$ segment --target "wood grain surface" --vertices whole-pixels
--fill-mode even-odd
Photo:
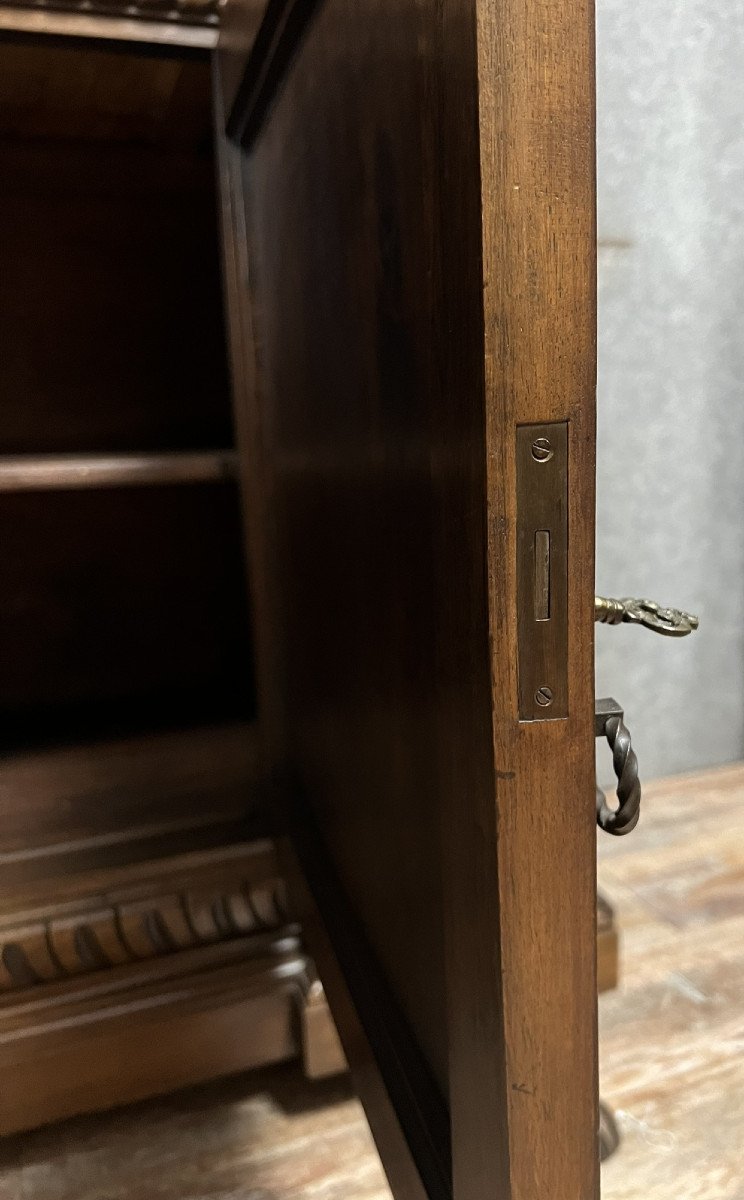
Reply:
[[[0,895],[36,880],[96,867],[103,861],[112,866],[214,845],[207,833],[210,826],[225,828],[245,822],[258,781],[256,726],[236,722],[217,727],[196,728],[108,741],[84,742],[56,749],[6,755],[0,765]]]
[[[376,3],[271,4],[267,37],[258,36],[228,129],[242,139],[254,368],[251,404],[260,414],[269,546],[251,571],[270,580],[277,711],[261,714],[280,731],[275,741],[325,845],[348,907],[365,939],[368,971],[377,971],[432,1078],[410,1077],[406,1091],[418,1116],[432,1081],[451,1111],[451,1187],[457,1200],[591,1197],[597,1189],[592,668],[594,349],[594,182],[592,22],[587,3]],[[548,421],[569,423],[569,717],[564,721],[519,723],[516,686],[515,449],[517,426]],[[399,1044],[386,1061],[391,1079],[405,1057]]]
[[[0,198],[0,299],[6,350],[0,357],[0,530],[4,567],[0,584],[0,740],[4,750],[210,722],[251,714],[251,658],[238,493],[229,468],[232,428],[220,281],[208,56],[105,47],[43,39],[5,40],[0,48],[0,173],[5,181]]]
[[[0,361],[0,392],[3,402],[0,453],[65,454],[228,447],[233,439],[224,345],[211,130],[209,61],[159,59],[134,46],[128,54],[89,46],[83,50],[41,39],[35,44],[4,43],[0,49],[0,171],[4,181],[0,203],[0,300],[7,348]]]
[[[489,576],[494,662],[495,759],[498,772],[499,885],[502,910],[502,968],[505,978],[503,1031],[508,1067],[509,1148],[512,1200],[590,1198],[597,1193],[594,995],[596,988],[593,830],[587,813],[592,759],[589,711],[593,703],[594,420],[596,251],[595,246],[594,5],[588,0],[561,0],[557,3],[487,0],[476,5],[481,177],[484,200],[483,259],[489,503],[495,518],[489,522]],[[511,423],[569,421],[568,642],[569,720],[564,723],[513,722],[515,575],[503,567],[515,558],[511,503],[515,485],[514,455],[504,431]],[[460,1088],[472,1098],[461,1119],[474,1126],[479,1119],[475,1090],[464,1076]],[[478,1200],[489,1193],[486,1157],[478,1184],[466,1195]],[[465,1176],[473,1170],[467,1156],[475,1151],[474,1137],[463,1136]]]
[[[189,485],[4,493],[0,497],[0,535],[5,553],[0,589],[0,711],[2,748],[58,745],[67,741],[227,720],[251,714],[251,657],[241,545],[242,535],[238,497],[232,481]]]

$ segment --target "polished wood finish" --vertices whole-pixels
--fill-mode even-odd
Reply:
[[[218,134],[225,129],[227,117],[232,110],[243,76],[248,57],[253,48],[264,14],[264,3],[260,0],[232,0],[221,12],[218,52],[213,58],[220,64],[216,76],[217,89],[215,102]],[[221,191],[224,204],[226,194],[223,187]],[[231,297],[230,307],[232,315],[233,301]]]
[[[0,437],[0,530],[5,551],[0,600],[0,712],[5,750],[249,718],[254,708],[237,486],[230,475],[232,432],[219,273],[209,65],[206,56],[159,56],[41,39],[3,44],[0,77],[0,168],[8,181],[0,200],[0,302],[8,349],[0,366],[3,421]]]
[[[0,589],[0,738],[5,749],[164,728],[222,722],[252,715],[250,636],[245,614],[245,589],[240,551],[240,512],[233,484],[221,483],[178,487],[136,487],[0,494],[0,535],[5,553]]]
[[[0,1133],[159,1093],[195,1081],[302,1054],[316,1076],[342,1065],[324,998],[287,911],[271,843],[259,839],[266,829],[254,714],[250,634],[219,284],[209,68],[205,57],[13,39],[0,47],[0,165],[6,184],[0,204],[0,305],[8,349],[0,368],[0,535],[3,545],[0,616],[2,758],[0,762],[0,1072],[8,1081],[0,1097]]]
[[[213,102],[219,187],[222,258],[235,431],[238,454],[238,472],[248,564],[248,580],[254,641],[256,710],[261,714],[261,747],[264,773],[270,778],[272,762],[279,761],[279,730],[268,714],[278,712],[280,688],[278,639],[273,632],[277,614],[269,569],[272,555],[270,477],[264,451],[263,413],[256,401],[257,372],[252,297],[248,286],[252,268],[248,243],[240,147],[226,137],[224,125],[245,64],[245,43],[252,45],[259,19],[250,1],[232,12],[224,32],[224,46],[213,60]]]
[[[0,78],[0,172],[5,180],[0,199],[0,300],[7,349],[0,362],[0,392],[3,402],[0,454],[114,454],[230,447],[232,422],[225,356],[212,146],[209,62],[204,58],[159,60],[137,49],[128,54],[92,47],[83,51],[43,42],[3,45]]]
[[[115,456],[90,455],[53,457],[0,456],[0,492],[74,490],[105,487],[127,487],[151,484],[198,483],[216,482],[235,477],[236,457],[234,452],[225,450],[198,453],[176,452],[165,454],[131,454]]]
[[[226,274],[255,625],[263,760],[275,789],[300,812],[296,842],[311,889],[295,875],[344,1043],[399,1197],[590,1198],[596,1187],[591,649],[592,241],[590,24],[583,3],[525,12],[517,1],[402,5],[275,1],[255,35],[255,13],[246,16],[244,87],[227,80],[222,118],[243,144],[221,147]],[[231,444],[215,266],[211,137],[204,122],[205,62],[70,51],[11,43],[1,86],[0,158],[13,184],[0,206],[5,272],[0,293],[14,351],[0,375],[7,410],[2,455],[158,454]],[[103,488],[1,495],[0,528],[11,568],[0,595],[7,657],[2,727],[12,748],[179,725],[188,727],[250,715],[250,662],[236,534],[236,489],[229,484]],[[569,720],[526,726],[517,722],[514,449],[517,426],[536,421],[569,422]],[[6,919],[8,988],[64,988],[68,1030],[96,1025],[77,990],[91,964],[108,977],[215,949],[189,941],[176,904],[150,879],[138,903],[113,875],[95,912],[74,889],[69,920],[12,902]],[[236,1034],[238,967],[228,963],[216,984],[156,985],[106,1009],[95,1053],[36,1025],[41,1053],[26,1072],[39,1091],[44,1056],[55,1062],[57,1115],[82,1053],[95,1065],[86,1094],[108,1097],[135,1013],[148,1014],[154,1076],[126,1072],[128,1090],[195,1077],[175,1046],[198,1044],[197,1027],[218,1032],[217,1069],[225,1069]],[[205,939],[235,919],[230,878],[206,911]],[[266,1046],[286,1046],[287,1018],[270,1011]],[[9,1045],[32,1046],[24,1015],[14,1012]],[[218,1010],[217,988],[232,1015],[207,1024],[207,993]]]
[[[58,876],[60,860],[75,872],[93,867],[102,854],[110,864],[162,856],[209,845],[209,828],[234,829],[246,819],[259,783],[256,728],[239,721],[224,725],[163,732],[106,741],[86,742],[80,738],[75,745],[7,754],[0,762],[0,888],[19,885],[50,872]]]
[[[446,1153],[450,1145],[446,1111],[437,1095],[433,1095],[428,1073],[405,1030],[401,1031],[394,1004],[365,945],[365,938],[337,884],[328,892],[333,869],[326,859],[311,865],[310,854],[317,855],[317,845],[305,842],[299,858],[292,840],[285,839],[280,856],[291,900],[318,965],[355,1084],[363,1100],[373,1136],[383,1156],[387,1178],[396,1197],[424,1200],[428,1196],[448,1193]],[[415,1073],[417,1088],[415,1096],[408,1095],[408,1086]],[[321,909],[315,897],[323,886],[326,890]]]
[[[477,7],[483,265],[486,415],[488,429],[489,569],[493,647],[501,950],[501,969],[506,980],[502,1030],[507,1053],[507,1099],[511,1192],[515,1198],[592,1196],[598,1193],[595,993],[595,838],[593,800],[593,639],[595,303],[596,274],[593,5],[587,0],[546,5],[488,0]],[[515,423],[569,421],[568,576],[568,647],[569,715],[567,722],[514,722],[514,555],[512,515],[513,463],[509,432]],[[463,1072],[459,1088],[470,1099],[464,1122],[483,1122],[477,1110],[479,1089]],[[480,1182],[470,1194],[484,1196],[489,1172],[488,1150],[480,1152]],[[463,972],[455,972],[455,1013],[467,1002]],[[463,1131],[463,1148],[478,1149]],[[474,886],[464,871],[465,888]]]
[[[352,1068],[360,1022],[427,1193],[464,1200],[592,1197],[597,1190],[596,988],[592,713],[594,266],[592,21],[588,4],[456,3],[351,5],[345,0],[271,6],[254,45],[227,127],[242,142],[245,227],[231,217],[247,241],[250,318],[242,334],[256,346],[239,399],[260,431],[266,535],[251,559],[251,573],[266,581],[272,620],[258,623],[258,662],[273,664],[262,719],[305,822],[298,845],[358,1019],[340,1030]],[[516,666],[515,442],[518,425],[568,421],[569,465],[568,719],[544,722],[518,721]],[[439,1107],[449,1109],[453,1151],[434,1133]],[[374,1127],[375,1084],[364,1070],[356,1075]],[[386,998],[376,1021],[365,1007],[365,993]],[[328,978],[329,997],[343,1015],[349,1007]],[[379,1137],[384,1159],[399,1156]]]

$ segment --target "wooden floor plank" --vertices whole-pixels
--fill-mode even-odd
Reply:
[[[81,1118],[0,1142],[0,1200],[143,1200],[348,1200],[389,1200],[389,1194],[366,1122],[345,1078],[310,1084],[294,1066],[249,1074],[182,1093],[164,1100],[137,1105],[106,1116]]]
[[[600,1070],[603,1099],[614,1107],[623,1138],[619,1152],[603,1168],[602,1200],[744,1200],[744,1013],[744,768],[737,766],[652,784],[645,791],[642,821],[629,839],[599,838],[599,882],[615,911],[622,931],[620,989],[600,999]]]

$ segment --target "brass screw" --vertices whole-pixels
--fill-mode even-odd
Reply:
[[[538,462],[548,462],[554,455],[554,451],[548,437],[539,437],[532,444],[531,451],[533,459]]]
[[[535,695],[535,700],[538,705],[542,707],[549,707],[553,700],[553,692],[548,686],[541,686],[537,691]]]

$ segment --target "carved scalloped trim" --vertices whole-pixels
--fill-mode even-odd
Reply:
[[[54,916],[29,924],[4,929],[0,935],[0,991],[15,990],[227,940],[277,930],[288,924],[284,885],[279,878],[257,883],[244,879],[208,882],[154,897],[103,904],[69,916]]]

